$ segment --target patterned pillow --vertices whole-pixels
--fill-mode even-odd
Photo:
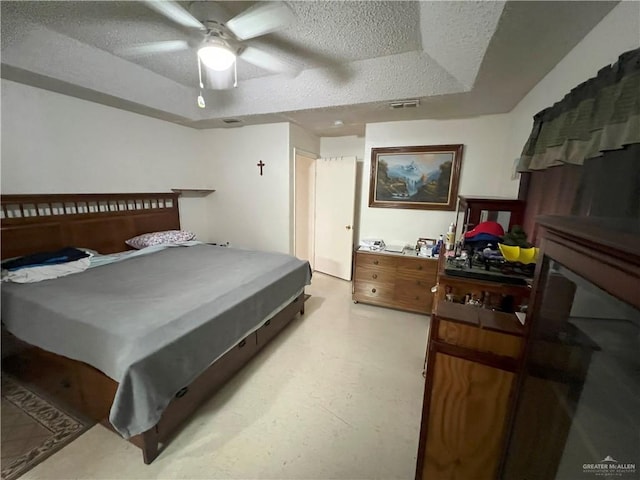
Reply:
[[[153,232],[140,235],[132,238],[125,241],[126,244],[136,249],[140,249],[155,245],[175,243],[192,240],[195,238],[195,234],[191,232],[182,230],[168,230],[170,231]]]

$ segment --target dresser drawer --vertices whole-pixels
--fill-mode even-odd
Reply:
[[[397,308],[425,314],[429,314],[431,309],[431,299],[427,298],[428,297],[418,295],[414,296],[407,296],[409,295],[400,297],[396,296],[394,302]]]
[[[354,292],[354,296],[361,296],[371,300],[376,300],[388,302],[392,302],[394,295],[394,283],[364,282],[358,282],[355,287]]]
[[[519,358],[524,345],[522,337],[493,331],[481,328],[478,326],[463,324],[440,319],[439,323],[438,332],[438,339],[443,342],[453,345],[464,347],[483,352],[487,352],[514,358]]]
[[[435,282],[437,267],[437,262],[433,261],[423,260],[415,258],[399,258],[397,265],[397,271],[398,277],[431,279],[433,285]]]
[[[430,278],[427,279],[419,277],[409,278],[397,276],[395,283],[396,285],[396,293],[400,294],[404,291],[410,292],[412,294],[421,292],[424,293],[428,293],[430,297],[433,295],[430,290],[434,285],[435,280]]]
[[[395,269],[391,268],[360,267],[356,269],[355,276],[357,282],[391,283],[395,283],[396,275]]]
[[[427,308],[431,306],[432,300],[432,294],[430,291],[430,286],[428,281],[416,279],[408,280],[400,279],[396,281],[395,295],[395,299],[402,304],[410,304],[421,310],[427,312]]]
[[[356,253],[356,268],[369,266],[379,268],[390,268],[395,269],[397,261],[396,257],[388,255],[382,255],[366,253]]]

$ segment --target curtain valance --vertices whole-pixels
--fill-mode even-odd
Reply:
[[[606,151],[620,149],[627,145],[640,142],[640,48],[621,54],[617,63],[600,70],[597,75],[576,87],[559,102],[535,115],[533,130],[523,150],[518,167],[519,171],[541,170],[554,166],[565,164],[582,165],[585,159],[600,156]]]

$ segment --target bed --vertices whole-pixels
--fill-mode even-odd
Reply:
[[[309,283],[311,274],[308,263],[284,254],[247,251],[203,244],[167,248],[61,278],[27,285],[2,284],[2,328],[29,345],[27,361],[12,368],[16,374],[29,377],[48,391],[59,392],[86,415],[104,423],[141,448],[145,464],[151,463],[174,433],[191,413],[296,316],[304,313],[304,287]],[[124,251],[126,239],[148,232],[179,229],[178,195],[165,193],[136,194],[2,195],[2,259],[71,246],[89,248],[104,253]]]

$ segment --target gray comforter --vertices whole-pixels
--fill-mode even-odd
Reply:
[[[126,439],[154,426],[173,396],[246,335],[255,330],[284,304],[300,293],[311,278],[309,264],[289,255],[240,250],[206,245],[189,247],[171,248],[65,277],[33,284],[4,284],[2,290],[2,321],[8,330],[22,340],[45,349],[92,365],[120,383],[110,413],[110,422]]]

